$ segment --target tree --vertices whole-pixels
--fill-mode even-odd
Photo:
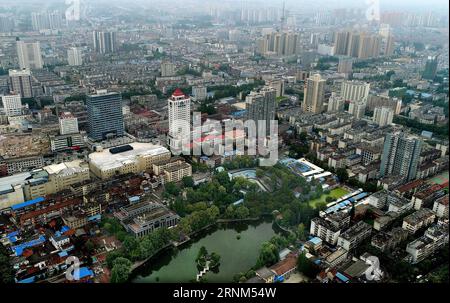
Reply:
[[[169,194],[170,195],[174,196],[178,196],[180,192],[180,190],[178,186],[173,182],[169,182],[165,184],[165,192]]]
[[[190,188],[194,187],[194,181],[192,177],[193,176],[186,176],[182,178],[183,187],[192,187]]]
[[[320,270],[314,263],[307,258],[305,252],[301,252],[303,253],[298,257],[297,265],[298,271],[302,273],[306,276],[312,279],[316,277],[316,276]]]
[[[306,232],[305,225],[302,223],[301,222],[298,226],[297,230],[297,234],[298,238],[302,241],[305,241],[306,239]]]
[[[1,244],[0,245],[0,284],[5,283],[14,283],[14,272],[8,252],[6,248]]]
[[[339,168],[336,170],[336,174],[341,182],[346,182],[348,179],[349,178],[347,170],[344,168]]]
[[[113,262],[113,267],[111,271],[111,278],[110,282],[113,283],[123,283],[128,281],[129,275],[131,271],[131,268],[132,262],[126,258],[120,257]]]
[[[235,210],[234,215],[237,219],[243,219],[248,217],[250,213],[248,208],[244,206],[240,206]]]
[[[278,249],[277,248],[273,243],[268,242],[264,242],[261,247],[259,256],[257,262],[256,266],[259,268],[260,267],[267,266],[271,266],[279,261]]]

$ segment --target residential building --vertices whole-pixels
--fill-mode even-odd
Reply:
[[[345,105],[345,101],[342,97],[337,95],[336,93],[332,92],[332,93],[328,101],[327,110],[327,112],[343,112],[344,110]]]
[[[394,112],[391,108],[387,107],[377,107],[374,109],[373,120],[373,121],[379,125],[380,126],[384,126],[392,124],[392,123],[394,116]]]
[[[370,83],[352,80],[353,81],[346,81],[342,82],[340,96],[345,100],[347,101],[362,102],[366,103],[369,95],[370,89]]]
[[[307,79],[305,83],[304,96],[302,107],[305,112],[320,113],[323,111],[324,96],[326,80],[321,78],[320,74],[315,74]]]
[[[26,42],[19,40],[16,41],[17,48],[17,52],[19,63],[20,69],[42,69],[44,64],[42,58],[40,47],[40,42]]]
[[[449,241],[448,222],[441,222],[427,229],[423,236],[409,243],[406,248],[406,252],[408,253],[408,259],[412,264],[417,263],[423,260],[441,248],[447,245]]]
[[[21,99],[20,95],[16,94],[18,95],[11,95],[1,96],[1,99],[4,111],[7,117],[18,116],[22,115],[22,106]]]
[[[360,221],[349,228],[343,233],[338,237],[337,245],[349,251],[357,246],[357,245],[370,236],[372,227],[368,224],[362,221]]]
[[[349,106],[348,112],[352,115],[357,119],[359,119],[363,118],[365,113],[366,105],[364,102],[354,101],[350,101]]]
[[[246,102],[245,100],[246,108],[246,120],[252,120],[255,122],[258,132],[260,128],[259,123],[261,120],[264,124],[264,133],[259,135],[263,135],[268,136],[270,133],[271,121],[275,121],[276,109],[276,97],[277,91],[273,88],[265,86],[258,92],[254,91],[250,92],[250,94],[246,96]]]
[[[384,145],[381,162],[380,175],[382,177],[390,175],[395,175],[404,177],[408,181],[414,179],[416,176],[417,169],[422,146],[422,141],[418,138],[401,133],[394,134],[392,133],[387,133]]]
[[[176,66],[174,63],[166,61],[163,61],[161,64],[161,77],[171,77],[176,75]]]
[[[350,57],[341,57],[339,58],[338,69],[338,73],[342,73],[347,74],[352,73],[353,59]]]
[[[77,47],[72,47],[67,50],[67,54],[68,62],[69,66],[79,66],[83,64],[83,56],[82,49]]]
[[[79,132],[78,125],[78,120],[72,113],[68,112],[64,112],[60,114],[59,118],[59,122],[60,134],[63,135],[74,134]]]
[[[412,214],[404,218],[402,226],[402,228],[409,232],[411,234],[415,234],[418,230],[431,224],[434,222],[436,216],[434,212],[427,208],[421,208]]]
[[[9,70],[9,89],[12,94],[19,94],[23,98],[29,98],[33,97],[33,91],[31,77],[31,73],[30,69],[24,69],[20,70]]]
[[[112,53],[116,52],[117,48],[116,43],[116,34],[115,32],[93,31],[93,40],[94,50],[99,53],[104,54]]]
[[[438,60],[437,56],[429,56],[426,62],[424,70],[422,76],[423,79],[432,80],[435,78],[437,70],[438,64]]]
[[[202,101],[206,100],[207,96],[207,87],[203,86],[193,86],[192,89],[192,95],[195,101]]]
[[[438,218],[444,218],[448,219],[449,217],[449,196],[448,194],[443,197],[440,198],[435,201],[433,206],[433,210]]]

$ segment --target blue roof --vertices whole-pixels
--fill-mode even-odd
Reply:
[[[79,279],[82,279],[89,276],[93,276],[95,274],[87,267],[83,267],[79,269]]]
[[[344,275],[339,272],[337,272],[336,275],[337,278],[346,283],[350,282],[349,281],[349,279]]]
[[[314,237],[309,240],[309,241],[313,243],[314,244],[319,244],[323,241],[318,237]]]
[[[69,256],[68,255],[67,251],[63,251],[57,254],[61,257]]]
[[[28,242],[23,243],[12,247],[13,252],[14,251],[16,256],[20,256],[23,254],[23,250],[26,248],[31,247],[44,243],[46,240],[45,236],[41,235],[38,239],[32,240]]]
[[[20,281],[17,282],[19,283],[33,283],[35,280],[35,276],[34,276],[27,278]]]
[[[139,196],[133,196],[128,199],[131,203],[137,202],[141,199],[140,198]]]
[[[68,231],[69,229],[70,231],[70,227],[69,227],[65,225],[65,226],[62,227],[60,231],[60,233],[64,233]]]
[[[96,214],[98,215],[94,215],[87,218],[89,219],[86,220],[91,221],[100,221],[101,219],[101,214]]]
[[[16,210],[29,206],[45,201],[45,198],[43,197],[38,197],[38,198],[31,200],[18,204],[11,206],[12,210]]]

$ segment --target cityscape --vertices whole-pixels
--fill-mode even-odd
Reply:
[[[328,284],[449,283],[449,8],[446,0],[423,1],[241,0],[67,0],[0,0],[0,284],[55,283],[187,283],[196,284],[231,283],[235,285]]]

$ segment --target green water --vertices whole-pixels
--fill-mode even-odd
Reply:
[[[223,224],[218,227],[199,235],[188,243],[176,249],[168,250],[153,258],[144,266],[140,268],[136,276],[131,280],[136,283],[175,282],[189,282],[195,279],[198,272],[195,260],[201,246],[205,246],[209,253],[216,252],[221,256],[220,266],[215,272],[211,271],[203,276],[209,282],[231,282],[234,275],[240,272],[245,272],[255,265],[259,252],[262,243],[268,240],[276,234],[273,225],[271,221],[259,221],[248,224],[239,223],[227,224]],[[237,237],[238,233],[241,237],[238,241]]]

